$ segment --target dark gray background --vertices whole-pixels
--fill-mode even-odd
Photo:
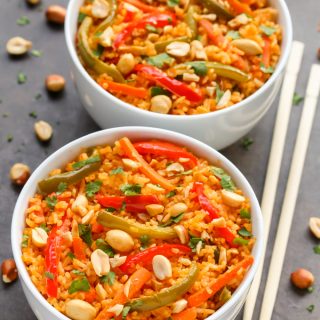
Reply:
[[[43,8],[50,4],[67,4],[67,1],[57,0],[51,1],[45,0],[40,7],[31,8],[26,5],[24,0],[0,0],[0,7],[0,106],[0,261],[12,256],[10,242],[10,225],[13,208],[20,190],[12,186],[8,176],[9,168],[16,162],[24,162],[34,169],[50,154],[71,140],[99,129],[81,106],[70,77],[65,42],[62,28],[54,28],[46,24]],[[320,320],[320,256],[313,253],[313,246],[318,243],[309,234],[307,225],[310,216],[320,216],[319,204],[320,174],[320,110],[318,110],[312,133],[289,243],[274,311],[273,320],[303,320]],[[236,164],[249,180],[260,199],[262,191],[272,134],[276,108],[277,100],[268,114],[249,135],[255,140],[248,152],[242,149],[239,141],[222,152]],[[297,92],[304,96],[308,76],[311,64],[317,62],[316,53],[320,43],[320,34],[317,30],[320,19],[320,0],[287,0],[293,18],[295,39],[305,42],[306,48],[302,68],[297,85]],[[273,219],[266,261],[269,262],[291,159],[295,138],[303,104],[293,107]],[[1,319],[12,320],[22,319],[27,320],[36,320],[23,294],[19,281],[7,286],[0,281],[0,291]],[[22,59],[11,59],[7,56],[5,48],[6,41],[13,36],[23,36],[33,42],[34,48],[43,51],[43,56],[38,58],[27,56]],[[315,289],[313,293],[302,293],[294,290],[289,281],[290,274],[296,267],[304,267],[310,269],[316,277]],[[34,136],[33,125],[36,120],[28,115],[33,111],[37,112],[38,119],[46,120],[54,126],[54,136],[50,144],[40,144]],[[64,95],[50,98],[44,89],[43,84],[46,75],[51,73],[60,73],[68,80]],[[32,22],[26,26],[18,26],[15,21],[22,15],[28,16]],[[18,86],[16,78],[20,71],[26,73],[28,82]],[[260,309],[263,288],[262,284],[257,305]],[[309,313],[306,309],[311,304],[315,305],[314,313]],[[7,142],[7,135],[13,135],[13,142]],[[39,100],[34,99],[39,92],[43,95]],[[266,281],[266,267],[261,283]],[[253,319],[258,319],[257,311]]]

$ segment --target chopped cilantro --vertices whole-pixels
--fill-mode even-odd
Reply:
[[[293,105],[297,106],[298,105],[304,100],[304,97],[300,96],[299,94],[295,92],[293,98]]]
[[[179,5],[179,0],[167,0],[167,5],[170,7],[174,7],[178,5]]]
[[[28,247],[28,243],[29,237],[28,235],[23,234],[22,238],[22,242],[21,244],[22,248],[24,248]]]
[[[101,277],[100,278],[101,283],[106,283],[110,285],[111,287],[114,283],[115,279],[116,276],[114,272],[110,271],[111,272],[107,272],[109,273]]]
[[[102,239],[100,238],[96,240],[96,244],[97,248],[103,251],[110,257],[114,257],[114,252],[111,246],[110,246]]]
[[[110,175],[113,176],[111,175],[123,174],[124,171],[122,167],[118,167],[118,168],[111,170]]]
[[[260,66],[260,70],[265,73],[268,74],[272,74],[274,72],[274,68],[270,66],[268,67],[265,66],[264,63],[261,63]]]
[[[169,192],[165,195],[167,197],[165,198],[170,198],[176,195],[177,194],[176,190],[173,190]]]
[[[85,19],[86,15],[87,14],[85,14],[81,12],[80,12],[78,16],[78,23],[80,23]]]
[[[147,246],[148,248],[148,246],[150,242],[150,237],[147,235],[141,235],[139,239],[141,243],[141,249],[145,249]]]
[[[314,287],[311,286],[307,288],[307,290],[310,294],[311,293],[314,291]]]
[[[123,308],[122,315],[122,319],[125,320],[126,319],[129,312],[131,308],[130,306],[126,306]]]
[[[159,33],[158,29],[152,25],[148,24],[146,25],[146,29],[148,32],[155,33]]]
[[[250,238],[252,237],[252,233],[248,231],[245,227],[242,227],[238,232],[239,235],[243,237],[250,237]]]
[[[251,219],[251,215],[249,211],[245,209],[241,209],[240,212],[240,217],[243,219]]]
[[[203,241],[202,238],[196,237],[191,236],[190,240],[188,244],[189,246],[192,250],[192,252],[195,252],[196,250],[196,248],[199,242],[201,242],[203,247]]]
[[[184,213],[183,212],[178,215],[174,217],[172,217],[165,223],[159,226],[164,227],[169,226],[175,223],[176,223],[180,222],[183,217]]]
[[[149,57],[146,59],[147,63],[148,63],[155,66],[159,68],[161,68],[165,65],[170,65],[174,62],[174,58],[170,57],[167,53],[162,53],[151,57]]]
[[[81,276],[79,275],[84,276],[85,274],[85,273],[81,271],[75,269],[71,271],[73,274],[77,275]]]
[[[99,44],[98,45],[97,47],[94,51],[93,49],[93,53],[96,57],[100,57],[102,54],[104,50],[104,47]]]
[[[63,182],[60,182],[58,185],[56,194],[59,194],[57,195],[64,193],[62,192],[66,191],[67,187],[67,183]]]
[[[49,197],[48,195],[45,200],[47,205],[50,210],[53,210],[58,201],[58,200],[56,196]]]
[[[216,88],[216,103],[218,103],[224,94],[224,91],[220,89],[220,87],[217,83]]]
[[[88,292],[90,289],[90,285],[87,279],[85,278],[81,278],[83,279],[78,279],[73,281],[70,286],[68,291],[70,295],[71,294],[72,294],[79,291],[83,291]]]
[[[191,66],[196,74],[200,76],[205,76],[207,74],[208,70],[208,69],[205,62],[199,61],[196,61],[192,62],[187,62],[186,64]]]
[[[123,195],[129,196],[141,194],[141,185],[137,184],[124,184],[120,186],[120,190],[125,194]]]
[[[42,52],[38,50],[35,50],[35,49],[31,51],[31,55],[33,55],[35,57],[41,57],[42,56]]]
[[[260,27],[261,32],[262,30],[264,34],[268,36],[272,36],[271,35],[276,32],[276,29],[273,27],[262,25]]]
[[[75,256],[72,252],[68,252],[67,255],[69,258],[74,259],[75,257]]]
[[[240,39],[240,35],[238,31],[235,31],[231,30],[225,35],[231,38],[233,40]]]
[[[53,280],[54,278],[54,277],[53,273],[46,271],[44,274],[46,278]]]
[[[305,309],[309,312],[312,313],[314,310],[315,306],[312,304],[310,305]]]
[[[102,183],[101,181],[97,180],[95,181],[87,183],[85,189],[86,194],[89,198],[93,197],[95,193],[96,193],[100,190]]]
[[[234,237],[233,244],[238,245],[248,245],[249,241],[249,240],[241,238],[242,237],[236,237],[235,239]]]
[[[162,87],[154,86],[155,87],[151,87],[150,91],[151,97],[153,97],[159,95],[164,95],[171,96],[171,93],[167,90],[163,89]]]
[[[33,118],[37,118],[37,113],[34,111],[33,111],[29,113],[29,116]]]
[[[220,182],[222,188],[226,190],[231,191],[235,190],[235,185],[233,181],[229,175],[226,174],[222,176]]]
[[[108,212],[112,212],[111,213],[116,211],[116,209],[112,207],[110,207],[106,208],[107,213]]]
[[[79,235],[86,244],[90,247],[92,243],[93,240],[92,239],[91,225],[82,224],[78,224],[79,234]]]
[[[253,139],[249,137],[246,137],[241,140],[241,145],[244,150],[248,151],[250,146],[254,143]]]
[[[17,76],[17,80],[18,84],[23,84],[27,81],[27,77],[23,72],[19,72]]]
[[[20,18],[16,20],[16,23],[21,26],[28,25],[30,23],[30,19],[29,18],[25,16],[21,16]]]
[[[95,155],[97,156],[93,156],[89,158],[88,159],[73,163],[72,166],[72,168],[77,170],[85,166],[86,165],[93,163],[99,162],[101,160],[99,155]]]
[[[8,143],[12,142],[13,140],[13,136],[9,134],[8,136],[7,134],[7,138],[6,138]]]
[[[34,97],[35,100],[39,100],[42,96],[42,94],[41,93],[37,93]]]
[[[320,254],[320,245],[318,245],[314,247],[313,250],[315,254]]]

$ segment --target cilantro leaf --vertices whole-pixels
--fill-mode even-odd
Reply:
[[[73,281],[70,286],[68,291],[70,295],[71,294],[72,294],[79,291],[83,291],[88,292],[90,289],[90,285],[87,279],[85,278],[81,278],[83,279],[78,279]]]
[[[42,52],[38,50],[35,50],[35,49],[31,51],[31,55],[33,55],[35,57],[41,57],[42,56]]]
[[[204,76],[208,73],[208,69],[205,62],[201,61],[195,61],[193,62],[187,62],[186,64],[191,66],[196,74],[200,76]]]
[[[249,211],[245,209],[241,209],[240,212],[240,217],[243,219],[251,219],[251,215]]]
[[[254,143],[253,139],[249,137],[246,137],[241,140],[241,145],[244,150],[248,151],[250,146]]]
[[[46,271],[44,274],[46,278],[53,280],[54,278],[54,274],[50,272]]]
[[[165,195],[166,198],[170,198],[176,195],[177,194],[176,190],[173,190],[169,192]]]
[[[63,182],[60,182],[58,185],[56,194],[58,194],[58,195],[63,193],[67,188],[67,183]]]
[[[249,237],[251,238],[253,236],[251,232],[250,232],[244,227],[242,227],[239,231],[238,229],[238,234],[242,236],[243,237]]]
[[[104,47],[102,45],[98,44],[96,49],[92,51],[95,56],[99,58],[102,54],[104,50]]]
[[[90,247],[93,241],[92,238],[91,225],[82,224],[78,224],[79,234],[79,235],[86,244]]]
[[[51,230],[47,227],[46,223],[43,223],[38,226],[47,232],[45,233],[47,233]]]
[[[29,116],[33,118],[37,118],[37,113],[34,111],[33,111],[29,113]]]
[[[17,76],[17,80],[18,84],[23,84],[27,81],[27,77],[26,74],[22,73],[24,72],[19,72]]]
[[[165,65],[170,65],[174,62],[174,58],[170,57],[167,53],[162,53],[151,57],[149,57],[146,59],[147,63],[148,63],[155,66],[159,68],[161,68]]]
[[[83,21],[87,15],[81,12],[80,12],[78,16],[78,23],[84,22]]]
[[[114,257],[114,253],[115,254],[111,246],[110,246],[102,239],[100,238],[96,240],[96,244],[97,248],[103,251],[110,257]]]
[[[49,197],[48,195],[45,200],[47,205],[50,210],[53,210],[58,201],[58,200],[56,196]]]
[[[238,245],[248,245],[249,241],[249,240],[241,238],[242,237],[236,237],[235,239],[234,237],[233,244]]]
[[[175,223],[179,223],[183,217],[184,213],[183,212],[178,215],[174,217],[171,217],[166,223],[159,225],[162,227],[170,226],[171,225]]]
[[[117,167],[119,168],[116,168],[112,170],[111,169],[110,175],[113,176],[111,175],[123,174],[124,171],[122,167]]]
[[[230,191],[236,190],[234,189],[236,188],[234,183],[230,176],[226,175],[225,175],[221,178],[220,183],[223,189]]]
[[[268,26],[262,25],[260,27],[261,32],[262,30],[265,35],[270,36],[274,33],[276,32],[276,28]]]
[[[141,248],[142,250],[146,248],[146,246],[147,248],[149,244],[151,239],[150,240],[150,236],[146,235],[141,235],[139,239],[141,243]]]
[[[320,245],[318,245],[314,247],[313,250],[315,254],[320,254]]]
[[[158,29],[152,25],[148,24],[146,25],[146,29],[148,32],[155,33],[159,33]]]
[[[85,189],[86,195],[90,198],[94,196],[100,189],[102,184],[102,181],[97,180],[95,181],[87,183]]]
[[[100,278],[101,283],[108,283],[111,287],[114,283],[115,279],[116,276],[114,272],[110,271],[111,272],[107,272],[109,273],[101,277]]]
[[[68,252],[67,255],[69,257],[72,259],[76,258],[75,257],[75,256],[72,252]]]
[[[179,5],[179,0],[168,0],[167,3],[168,6],[170,7],[174,7],[178,5]]]
[[[120,191],[124,193],[124,195],[128,196],[137,195],[141,194],[141,185],[137,184],[124,184],[120,186]]]
[[[310,305],[305,309],[309,312],[312,313],[314,310],[315,306],[312,304]]]
[[[71,271],[73,274],[78,275],[84,276],[85,274],[85,273],[76,269],[75,269]]]
[[[261,63],[260,66],[260,70],[265,73],[268,74],[272,74],[274,72],[274,68],[270,66],[268,67],[265,66],[264,63]]]
[[[28,244],[29,236],[24,234],[22,237],[22,240],[21,247],[24,248],[28,247]]]
[[[295,92],[293,98],[293,105],[297,106],[298,105],[304,100],[304,97],[300,96],[299,94]]]
[[[29,18],[25,16],[22,16],[16,20],[16,23],[21,26],[27,25],[30,24],[30,20]]]
[[[199,242],[201,242],[203,247],[203,241],[202,238],[196,237],[191,236],[190,240],[188,244],[189,246],[192,250],[192,252],[196,252],[196,249]]]
[[[125,320],[126,319],[129,312],[131,308],[130,306],[126,306],[123,308],[122,315],[122,319]]]
[[[88,159],[73,163],[72,166],[73,169],[77,170],[85,166],[86,165],[93,163],[99,162],[101,160],[99,155],[94,156],[89,158]]]
[[[167,90],[163,89],[162,87],[154,86],[155,87],[151,87],[150,91],[151,97],[153,97],[159,95],[164,95],[171,96],[171,93]]]

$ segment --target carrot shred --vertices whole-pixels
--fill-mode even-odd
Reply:
[[[126,84],[118,83],[104,79],[104,80],[99,81],[99,83],[104,89],[119,93],[126,95],[137,97],[142,99],[146,98],[148,94],[148,90],[144,88],[139,87],[137,88]]]
[[[192,295],[188,299],[188,305],[191,307],[197,307],[205,302],[211,297],[215,295],[218,291],[224,287],[235,278],[236,278],[238,273],[241,269],[245,269],[252,265],[254,261],[254,257],[250,256],[244,260],[240,262],[234,267],[226,272],[208,285],[207,288],[201,290]]]
[[[220,30],[216,30],[214,33],[213,28],[211,22],[206,19],[201,19],[199,22],[207,34],[209,38],[212,42],[213,44],[219,47],[222,47],[225,42],[225,39]]]
[[[96,297],[96,292],[94,288],[92,287],[91,286],[89,291],[85,293],[85,299],[83,299],[89,303],[93,303],[95,301]]]
[[[85,251],[85,245],[83,241],[80,237],[74,237],[73,240],[73,249],[75,257],[79,260],[85,260],[86,256]]]
[[[238,0],[227,0],[231,7],[234,11],[236,14],[240,14],[245,13],[249,15],[252,15],[252,11],[249,5],[245,3],[242,3]]]
[[[155,171],[143,158],[137,151],[131,142],[127,137],[125,137],[119,140],[119,142],[121,147],[124,152],[130,159],[135,161],[139,163],[140,165],[139,170],[147,176],[153,183],[158,184],[162,187],[168,190],[172,190],[176,187],[170,183],[170,182]]]
[[[179,313],[171,315],[171,318],[174,320],[195,320],[197,316],[197,312],[195,307],[191,307],[193,308],[189,308]]]
[[[264,38],[263,36],[264,42],[264,44],[262,57],[262,61],[265,67],[268,68],[270,65],[270,58],[271,54],[270,49],[271,43],[269,38],[265,36]]]

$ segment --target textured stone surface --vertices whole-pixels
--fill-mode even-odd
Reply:
[[[16,162],[26,162],[33,170],[51,153],[71,140],[98,129],[81,106],[70,78],[63,32],[61,28],[54,28],[46,24],[43,12],[36,8],[32,9],[26,6],[23,0],[2,0],[0,6],[0,79],[0,150],[0,260],[11,257],[10,234],[10,226],[12,213],[19,190],[10,185],[8,174],[10,166]],[[320,306],[319,302],[320,286],[319,256],[314,254],[312,248],[317,242],[309,235],[307,224],[309,217],[319,215],[320,163],[320,115],[318,110],[313,129],[294,219],[273,317],[273,320],[315,320],[320,318]],[[250,134],[255,142],[247,152],[237,143],[222,152],[235,163],[246,176],[260,199],[262,191],[273,128],[277,101],[273,108]],[[317,31],[317,25],[320,21],[320,6],[318,0],[289,0],[288,4],[293,18],[295,39],[306,42],[306,50],[301,73],[298,80],[297,91],[304,96],[307,79],[311,64],[316,62],[316,52],[320,44],[320,35]],[[302,106],[293,107],[273,219],[267,255],[267,263],[270,258],[293,149]],[[8,287],[0,283],[1,319],[12,320],[22,319],[36,320],[26,301],[18,281]],[[35,48],[44,52],[42,57],[27,56],[21,59],[10,59],[5,52],[5,44],[8,39],[19,35],[31,40]],[[291,270],[301,266],[311,269],[317,278],[314,292],[310,294],[301,294],[293,290],[288,280]],[[28,115],[35,110],[39,118],[49,122],[54,126],[54,136],[50,144],[40,144],[33,134],[33,125],[36,120]],[[48,95],[43,87],[45,76],[51,73],[61,73],[67,80],[66,90],[61,96],[53,98]],[[24,26],[18,26],[15,20],[24,15],[30,18],[31,24]],[[18,86],[16,78],[19,72],[24,72],[28,78],[27,83]],[[66,5],[67,1],[58,0],[52,1],[43,1],[43,7],[54,3]],[[315,311],[310,314],[305,308],[311,304],[315,304]],[[262,284],[257,306],[260,307],[264,286]],[[13,135],[13,142],[7,143],[7,135]],[[39,92],[42,96],[39,100],[34,99]],[[266,281],[266,267],[262,281]],[[258,319],[257,311],[253,319]]]

